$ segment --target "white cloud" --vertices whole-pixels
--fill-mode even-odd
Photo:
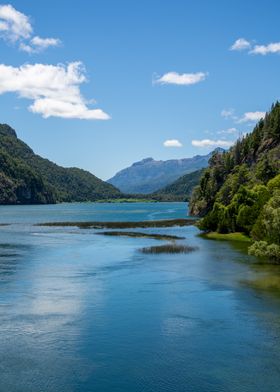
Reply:
[[[280,42],[275,42],[277,43],[271,43],[267,45],[255,45],[253,49],[248,53],[252,54],[257,54],[266,55],[270,53],[280,53]]]
[[[90,109],[87,105],[88,103],[82,95],[80,91],[80,85],[86,81],[82,64],[79,62],[72,62],[66,66],[62,65],[26,64],[19,67],[6,66],[0,63],[0,95],[5,93],[12,92],[17,93],[19,97],[29,99],[34,102],[29,107],[30,112],[41,114],[44,118],[53,117],[85,119],[95,119],[106,120],[111,117],[100,109]]]
[[[179,140],[175,139],[171,139],[167,140],[162,144],[166,147],[182,147],[183,145]]]
[[[4,39],[14,43],[17,42],[19,45],[20,50],[24,51],[28,53],[34,53],[39,52],[48,48],[57,46],[62,42],[56,38],[42,38],[38,36],[34,36],[32,39],[33,29],[29,17],[22,13],[16,10],[13,6],[8,4],[9,5],[0,5],[0,37],[4,38]]]
[[[229,128],[225,130],[218,131],[219,134],[234,134],[238,132],[238,130],[234,127],[230,128]]]
[[[228,147],[232,146],[234,142],[233,141],[219,140],[203,139],[201,140],[192,140],[192,145],[195,147],[203,148],[208,147]]]
[[[230,47],[230,50],[236,50],[238,51],[245,50],[250,54],[255,54],[266,55],[272,53],[272,54],[276,53],[280,53],[280,42],[268,43],[270,44],[264,45],[253,45],[253,43],[243,38],[239,38],[241,39],[236,40],[234,44]]]
[[[235,110],[233,109],[223,109],[221,112],[221,116],[227,119],[229,118],[233,118],[234,116],[234,114]]]
[[[51,38],[42,38],[38,36],[36,36],[32,38],[31,43],[33,45],[36,47],[43,48],[47,48],[51,46],[57,46],[60,44],[60,40],[59,39]]]
[[[254,122],[259,121],[262,117],[263,119],[266,113],[264,112],[258,111],[254,111],[256,112],[248,112],[244,113],[244,115],[236,122],[240,123],[249,122],[249,121]]]
[[[49,47],[55,47],[59,46],[62,42],[58,39],[54,38],[42,38],[38,36],[35,36],[30,40],[29,44],[24,44],[26,43],[21,42],[19,46],[20,50],[24,51],[28,53],[34,53],[42,51],[48,48]]]
[[[192,85],[200,82],[205,80],[207,73],[202,72],[192,73],[186,73],[180,74],[176,72],[169,72],[160,77],[157,77],[154,81],[154,83],[161,84],[165,84],[186,85]]]
[[[30,38],[33,30],[28,17],[22,13],[16,10],[13,6],[8,4],[9,5],[0,5],[0,32],[1,36],[13,42],[14,42],[20,39],[26,39]]]
[[[245,49],[250,49],[251,45],[251,43],[247,40],[243,38],[238,38],[230,48],[230,50],[238,51],[247,50]]]

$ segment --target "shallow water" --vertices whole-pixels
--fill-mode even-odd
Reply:
[[[198,237],[196,227],[152,229],[140,229],[144,232],[170,234],[186,237],[178,243],[199,247],[197,251],[189,254],[149,255],[139,252],[140,247],[159,245],[159,241],[146,238],[111,237],[95,235],[95,230],[83,230],[73,227],[37,227],[33,223],[51,221],[106,220],[104,221],[184,218],[187,214],[185,203],[131,204],[66,204],[51,206],[0,206],[0,223],[12,223],[0,228],[0,392],[33,392],[152,391],[229,392],[278,391],[280,382],[280,298],[277,291],[257,289],[249,283],[273,276],[280,277],[278,267],[266,268],[254,265],[255,259],[246,255],[243,244],[233,244],[208,240]]]

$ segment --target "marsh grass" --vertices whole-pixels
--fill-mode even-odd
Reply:
[[[96,233],[97,235],[114,236],[120,236],[136,238],[147,238],[159,240],[163,240],[172,241],[186,239],[183,237],[181,237],[173,235],[162,234],[146,233],[139,232],[119,231],[106,231],[104,232],[100,232]]]
[[[36,226],[40,226],[71,227],[77,227],[83,229],[116,229],[139,228],[167,227],[182,226],[189,226],[194,225],[197,221],[197,219],[171,219],[167,220],[146,221],[118,222],[49,222],[36,224]]]
[[[194,251],[198,248],[194,247],[185,245],[171,244],[162,245],[158,246],[154,246],[142,248],[140,251],[143,253],[148,254],[172,254],[185,253],[189,253]]]

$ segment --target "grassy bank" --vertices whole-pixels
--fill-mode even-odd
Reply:
[[[208,232],[210,233],[206,233],[200,234],[201,237],[214,240],[231,241],[245,242],[250,243],[252,242],[249,236],[245,235],[244,233],[238,232],[225,234],[221,233],[213,232]]]

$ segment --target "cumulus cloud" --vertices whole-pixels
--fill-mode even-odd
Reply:
[[[267,44],[268,45],[263,45],[253,44],[253,42],[251,42],[243,38],[239,38],[241,39],[236,40],[232,46],[231,45],[230,50],[234,50],[238,51],[245,50],[250,54],[261,55],[280,53],[280,42],[276,42]]]
[[[230,48],[230,50],[236,51],[240,51],[244,50],[252,48],[251,47],[251,43],[247,40],[243,38],[238,38]]]
[[[58,46],[62,43],[59,39],[55,38],[42,38],[38,36],[34,36],[30,41],[28,45],[23,42],[21,42],[19,46],[20,50],[24,51],[28,53],[34,53],[42,51],[48,48],[49,47],[54,47]]]
[[[29,17],[15,9],[12,5],[8,4],[9,5],[0,5],[0,37],[6,40],[14,43],[18,43],[20,50],[24,51],[28,53],[32,53],[39,52],[49,47],[57,46],[62,42],[56,38],[42,38],[38,36],[32,37],[33,33],[33,29]]]
[[[16,10],[15,8],[8,4],[9,5],[0,5],[0,30],[1,36],[13,42],[14,42],[20,39],[28,39],[31,35],[33,30],[28,17],[22,13]]]
[[[265,112],[259,111],[251,112],[247,112],[243,114],[244,115],[240,117],[236,115],[235,114],[235,110],[233,109],[225,109],[221,111],[221,116],[225,118],[225,119],[229,119],[234,120],[235,123],[255,122],[259,120],[265,116]],[[218,133],[230,133],[229,130],[233,131],[231,133],[237,132],[238,131],[234,128],[229,128],[229,129],[225,131],[221,131]]]
[[[228,147],[232,146],[234,142],[233,141],[221,140],[201,139],[203,140],[192,140],[192,145],[195,147],[203,148],[208,147]]]
[[[19,98],[24,98],[34,101],[29,107],[30,112],[41,114],[45,118],[51,117],[72,118],[94,120],[94,119],[105,120],[110,119],[109,115],[104,112],[100,109],[92,109],[88,107],[88,103],[82,95],[80,89],[80,85],[86,81],[83,67],[81,62],[72,62],[66,66],[62,65],[26,64],[19,67],[14,67],[0,64],[0,95],[5,93],[12,92],[18,94]]]
[[[165,85],[164,84],[187,85],[191,85],[196,84],[206,79],[207,73],[202,72],[192,73],[186,73],[180,74],[176,72],[169,72],[159,77],[158,77],[153,81],[155,82],[153,83]]]
[[[166,147],[182,147],[183,145],[179,140],[175,139],[171,139],[167,140],[162,144]]]
[[[252,54],[257,54],[266,55],[272,53],[280,53],[280,42],[275,42],[277,43],[271,43],[267,45],[255,45],[253,49],[248,53]]]
[[[248,112],[244,113],[244,114],[238,121],[238,123],[250,122],[254,122],[259,121],[262,117],[263,119],[266,113],[264,112],[258,111],[254,111],[256,112]]]

